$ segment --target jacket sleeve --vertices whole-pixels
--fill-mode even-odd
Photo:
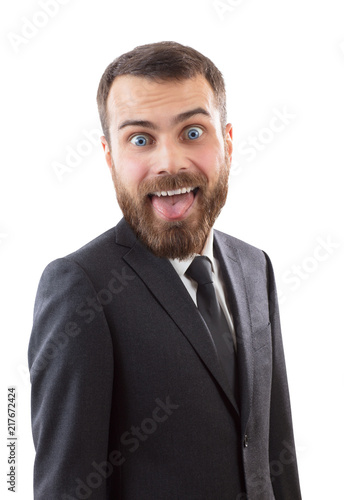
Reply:
[[[35,304],[33,325],[28,354],[32,390],[31,395],[32,429],[36,455],[34,469],[34,500],[69,500],[77,498],[90,498],[100,500],[106,500],[106,480],[99,474],[95,483],[95,465],[107,460],[108,440],[113,381],[113,353],[111,337],[102,309],[97,301],[96,293],[87,275],[78,264],[66,259],[58,259],[47,266],[40,281]],[[88,310],[88,316],[79,313],[85,304],[94,304]]]
[[[270,414],[269,462],[271,478],[274,494],[276,500],[300,500],[301,496],[298,473],[296,452],[294,441],[290,403],[286,369],[284,355],[281,332],[280,320],[276,287],[273,270],[269,257],[265,254],[267,261],[269,296],[270,318],[272,330],[272,380]]]

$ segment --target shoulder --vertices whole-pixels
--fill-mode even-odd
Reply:
[[[113,227],[85,244],[81,247],[70,253],[64,256],[63,259],[73,262],[78,263],[82,266],[86,266],[86,267],[94,261],[100,260],[106,255],[111,255],[115,251],[116,245],[116,227]]]
[[[214,230],[214,234],[215,242],[222,248],[232,249],[234,253],[240,257],[241,260],[247,258],[251,260],[265,262],[266,254],[263,250],[235,237],[222,232],[218,230]]]
[[[96,284],[109,276],[112,269],[121,269],[124,263],[122,258],[128,251],[135,241],[135,238],[131,231],[122,220],[114,227],[101,234],[78,249],[69,254],[56,259],[51,262],[45,267],[42,277],[49,277],[50,279],[59,280],[63,279],[74,283],[79,280],[88,281],[93,284]]]
[[[260,279],[267,280],[271,289],[276,289],[273,265],[269,256],[265,251],[237,238],[217,230],[214,230],[214,241],[224,259],[229,258],[239,263],[245,275],[251,279],[256,280]]]
[[[136,238],[123,218],[117,225],[101,234],[78,249],[63,257],[65,260],[77,263],[82,267],[96,266],[97,263],[104,263],[107,261],[114,261],[119,259],[135,244]]]

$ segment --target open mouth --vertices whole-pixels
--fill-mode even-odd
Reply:
[[[154,192],[148,195],[154,208],[158,213],[158,215],[166,220],[180,220],[184,218],[188,215],[188,212],[194,203],[199,187],[188,186],[176,190],[160,191]]]

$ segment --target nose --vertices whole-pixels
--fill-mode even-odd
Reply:
[[[170,175],[176,174],[182,171],[186,171],[190,167],[191,163],[190,159],[188,158],[185,150],[182,145],[179,144],[172,140],[165,140],[158,145],[154,152],[155,153],[154,164],[154,171],[155,175],[172,174]]]

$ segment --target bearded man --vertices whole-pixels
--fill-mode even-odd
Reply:
[[[116,226],[72,254],[48,264],[42,276],[36,299],[33,328],[29,348],[29,361],[32,384],[32,426],[36,451],[34,486],[36,500],[78,499],[175,500],[179,499],[230,500],[297,500],[301,498],[275,285],[271,262],[265,252],[212,228],[225,203],[232,150],[232,126],[226,123],[225,87],[221,73],[210,60],[192,48],[173,42],[162,42],[138,47],[113,61],[102,76],[98,91],[98,106],[104,134],[101,141],[124,218]]]

